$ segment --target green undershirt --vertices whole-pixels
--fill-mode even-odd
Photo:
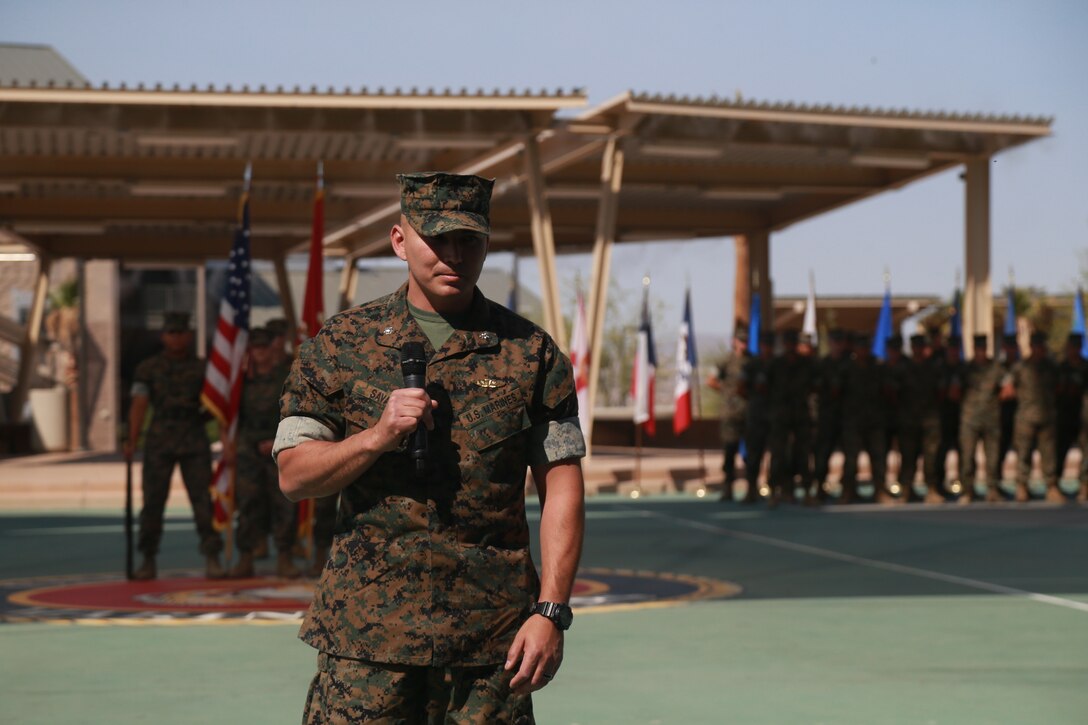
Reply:
[[[408,302],[408,308],[410,313],[419,325],[435,350],[439,350],[456,330],[460,328],[465,319],[466,315],[460,315],[447,317],[435,312],[421,310]]]

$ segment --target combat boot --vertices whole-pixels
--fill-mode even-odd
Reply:
[[[152,580],[157,577],[157,573],[155,557],[150,555],[145,555],[139,567],[134,570],[132,578],[135,580]]]
[[[282,550],[278,552],[277,567],[276,572],[278,577],[288,579],[298,578],[301,574],[300,570],[293,563],[291,552]]]
[[[1064,494],[1057,485],[1052,485],[1047,488],[1045,500],[1050,503],[1066,503],[1067,500]]]
[[[250,578],[255,576],[254,557],[254,553],[250,551],[240,551],[238,560],[231,569],[228,576],[233,579]]]
[[[205,574],[207,579],[218,579],[225,578],[227,573],[222,565],[218,554],[208,554],[206,557],[206,565]]]
[[[1015,493],[1015,501],[1021,503],[1031,501],[1031,495],[1026,485],[1017,485]]]
[[[315,549],[315,554],[313,562],[309,571],[309,575],[314,578],[319,578],[322,573],[330,552],[329,547],[320,547]]]
[[[996,487],[991,486],[987,488],[985,496],[985,501],[989,503],[1000,502],[1004,500],[1003,497]]]
[[[1088,502],[1088,483],[1083,483],[1081,487],[1076,499],[1079,502]]]
[[[263,536],[258,539],[258,541],[253,550],[253,557],[260,560],[267,559],[269,555],[269,545],[267,536]]]

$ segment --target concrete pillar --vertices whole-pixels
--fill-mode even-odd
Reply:
[[[38,345],[41,335],[50,274],[53,262],[49,256],[43,254],[39,256],[39,266],[30,310],[22,344],[20,348],[20,357],[16,383],[10,401],[9,419],[13,421],[21,421],[23,409],[29,397],[29,392],[33,371],[33,367],[36,362]]]
[[[761,331],[769,331],[773,329],[773,290],[770,275],[770,236],[768,231],[762,230],[734,237],[736,261],[734,306],[736,318],[748,323],[752,294],[757,293],[761,294]]]
[[[86,417],[84,426],[86,447],[91,451],[114,452],[118,449],[118,432],[121,419],[120,370],[120,276],[118,262],[110,260],[89,260],[83,265],[84,297],[81,301],[84,311],[83,352],[84,368],[80,373],[83,393],[83,410]]]
[[[971,337],[976,334],[985,334],[988,339],[987,349],[990,356],[994,354],[992,293],[990,269],[990,169],[991,159],[987,157],[966,163],[965,236],[965,268],[966,274],[963,305],[962,331],[965,342],[965,349],[971,349]]]

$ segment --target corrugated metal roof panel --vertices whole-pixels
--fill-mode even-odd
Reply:
[[[57,86],[78,85],[83,86],[88,80],[72,66],[67,60],[51,47],[46,45],[0,44],[0,85],[18,84],[23,85],[34,83],[45,86],[52,84]]]

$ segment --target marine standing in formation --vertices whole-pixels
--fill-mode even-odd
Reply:
[[[746,446],[745,465],[748,488],[742,503],[754,503],[759,497],[759,479],[770,436],[770,381],[769,377],[770,365],[774,357],[774,334],[765,332],[759,335],[758,356],[750,357],[745,365],[742,392],[747,401],[747,414],[744,437]]]
[[[829,332],[829,354],[816,363],[816,379],[817,391],[814,457],[814,475],[812,499],[815,503],[827,500],[827,493],[824,487],[830,468],[830,460],[834,451],[842,447],[844,426],[843,405],[846,382],[846,369],[850,359],[850,340],[848,334],[837,328]]]
[[[842,478],[843,488],[842,501],[849,502],[857,498],[857,480],[858,458],[860,452],[865,451],[869,457],[874,499],[886,499],[889,495],[886,488],[886,465],[885,416],[883,397],[885,388],[883,367],[871,354],[869,336],[860,335],[855,339],[854,356],[845,370],[844,427],[844,461]]]
[[[708,378],[707,385],[721,394],[720,438],[723,450],[723,489],[721,495],[722,501],[732,501],[734,496],[733,485],[736,479],[736,461],[744,431],[747,414],[747,402],[743,393],[744,371],[750,356],[747,350],[748,338],[744,329],[738,323],[734,331],[732,354],[718,366],[716,373]]]
[[[276,353],[274,343],[275,337],[269,329],[257,327],[250,331],[249,343],[250,369],[243,383],[239,412],[237,435],[233,450],[226,453],[236,464],[236,497],[238,517],[236,536],[239,559],[229,573],[233,578],[254,577],[254,550],[259,540],[267,535],[263,523],[268,520],[278,555],[276,573],[282,578],[294,578],[300,575],[291,558],[297,530],[296,506],[279,491],[277,467],[271,455],[279,419],[279,397],[289,369],[282,355]]]
[[[1028,483],[1032,467],[1032,457],[1036,448],[1040,452],[1042,471],[1046,487],[1046,500],[1055,502],[1064,501],[1064,496],[1058,487],[1058,476],[1056,454],[1056,409],[1057,367],[1047,354],[1047,336],[1043,333],[1034,333],[1031,337],[1031,354],[1015,365],[1004,391],[1005,396],[1015,396],[1018,402],[1014,428],[1014,446],[1018,459],[1016,482],[1016,501],[1026,501],[1031,498]]]
[[[796,476],[806,485],[810,479],[809,464],[811,437],[811,424],[809,396],[816,388],[812,360],[798,353],[798,334],[794,331],[787,331],[782,335],[784,351],[769,364],[768,374],[770,393],[770,446],[771,450],[770,505],[774,506],[780,501],[793,501]]]
[[[284,389],[276,446],[282,491],[292,499],[340,494],[338,533],[299,636],[320,652],[306,707],[305,723],[381,721],[398,722],[533,723],[530,692],[547,685],[561,664],[564,632],[571,623],[570,597],[582,545],[584,510],[580,457],[585,455],[571,365],[548,335],[536,326],[486,298],[476,288],[488,247],[491,181],[479,177],[432,173],[400,175],[402,216],[389,234],[394,253],[408,264],[408,281],[396,293],[331,317],[316,337],[304,343]],[[523,493],[528,468],[541,498],[541,576],[531,558]],[[405,388],[401,357],[418,344],[426,360],[425,388]],[[417,427],[427,428],[423,471],[409,454]]]
[[[132,460],[148,408],[153,412],[145,434],[142,479],[143,507],[139,516],[138,548],[143,558],[133,577],[140,580],[154,579],[157,575],[156,561],[163,532],[163,517],[175,465],[179,465],[191,505],[208,578],[222,578],[226,573],[218,559],[223,547],[222,538],[214,528],[210,487],[212,475],[211,452],[200,396],[205,375],[205,362],[192,353],[193,334],[189,326],[189,315],[184,313],[167,313],[160,337],[163,351],[141,362],[135,370],[124,455],[128,461]]]
[[[975,335],[973,341],[973,353],[971,361],[964,367],[960,433],[960,468],[959,479],[963,488],[960,501],[966,503],[974,500],[976,495],[976,453],[979,442],[983,445],[987,486],[985,500],[991,502],[1003,500],[999,490],[1001,462],[1000,455],[1000,394],[1005,373],[1001,365],[989,358],[987,353],[988,341],[986,335]]]

